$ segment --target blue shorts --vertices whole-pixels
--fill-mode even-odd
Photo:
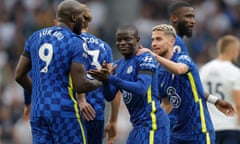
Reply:
[[[221,131],[216,131],[216,144],[240,144],[240,130],[223,130]]]
[[[86,144],[86,140],[85,129],[80,120],[76,118],[61,118],[57,117],[53,118],[37,117],[31,117],[30,124],[31,124],[32,132],[32,139],[34,144],[63,144],[67,143],[76,144]]]
[[[102,144],[103,140],[104,130],[104,120],[95,120],[91,121],[86,121],[84,122],[86,129],[88,137],[88,144]]]
[[[215,144],[215,133],[216,132],[212,131],[207,133],[202,133],[189,136],[186,135],[181,137],[181,136],[176,137],[172,135],[171,134],[170,140],[170,144]]]
[[[166,125],[168,126],[161,127],[154,131],[150,130],[146,127],[134,128],[130,133],[127,142],[127,144],[137,144],[135,143],[142,144],[169,144],[170,132],[170,125]]]

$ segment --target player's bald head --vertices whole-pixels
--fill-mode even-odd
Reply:
[[[84,5],[79,2],[76,0],[65,0],[63,1],[59,4],[57,8],[56,17],[60,22],[65,21],[73,21],[73,17],[82,13],[83,11]]]
[[[124,24],[126,25],[122,25],[117,29],[117,33],[127,32],[128,33],[132,35],[137,38],[138,36],[138,31],[136,27],[132,25],[128,24]]]
[[[178,1],[176,2],[171,4],[168,8],[168,14],[169,16],[174,15],[178,15],[179,14],[179,10],[183,8],[184,7],[191,7],[192,9],[192,7],[189,3],[182,1]]]

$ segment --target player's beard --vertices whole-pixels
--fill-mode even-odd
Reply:
[[[78,18],[75,23],[74,27],[73,28],[73,32],[78,35],[81,33],[82,26],[82,22],[81,18]]]
[[[188,37],[192,37],[192,31],[187,28],[184,23],[178,23],[178,31],[180,36],[184,36],[184,35]]]

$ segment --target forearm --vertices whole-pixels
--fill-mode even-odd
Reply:
[[[155,54],[154,56],[158,62],[162,65],[169,71],[174,74],[177,74],[178,75],[186,73],[188,70],[188,68],[185,64],[181,63],[177,63],[175,62],[162,57]]]
[[[75,85],[74,89],[78,94],[83,93],[84,93],[94,90],[102,85],[102,83],[100,81],[96,80],[91,80],[83,79],[85,80],[81,81],[81,85]]]
[[[117,92],[115,97],[111,103],[111,112],[109,122],[113,123],[117,123],[118,116],[119,110],[121,99],[121,94],[119,90],[118,92]]]

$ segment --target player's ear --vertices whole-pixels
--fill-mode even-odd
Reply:
[[[75,15],[72,15],[71,17],[71,21],[74,22],[76,22],[77,18]]]
[[[173,47],[175,42],[175,37],[171,37],[170,42]]]
[[[135,38],[137,39],[137,42],[140,42],[140,37]]]
[[[178,19],[179,18],[175,15],[171,15],[170,17],[170,21],[173,23],[177,23]]]

